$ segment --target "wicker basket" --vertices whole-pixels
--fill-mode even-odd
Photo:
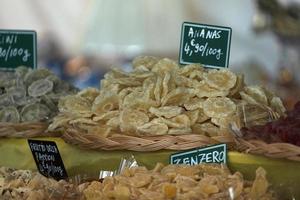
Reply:
[[[0,139],[1,137],[20,138],[26,138],[39,137],[54,136],[58,136],[58,133],[53,133],[47,132],[48,124],[49,123],[37,122],[33,122],[15,123],[11,123],[1,122],[0,125]]]
[[[128,150],[144,152],[150,151],[167,150],[183,150],[205,146],[215,144],[222,143],[226,143],[230,146],[234,144],[234,140],[233,136],[220,136],[210,137],[203,135],[197,134],[175,135],[165,135],[155,136],[139,137],[126,135],[116,134],[110,136],[106,138],[100,136],[96,134],[83,134],[76,129],[70,128],[63,133],[62,137],[66,142],[80,147],[85,149],[104,150]]]
[[[286,143],[267,143],[261,140],[246,140],[242,138],[236,137],[238,138],[235,138],[236,145],[236,149],[242,152],[246,152],[247,153],[265,155],[263,156],[274,158],[282,158],[291,160],[296,161],[300,161],[300,147],[292,144]]]

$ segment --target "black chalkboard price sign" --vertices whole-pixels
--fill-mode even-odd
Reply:
[[[58,149],[56,143],[52,141],[29,140],[28,140],[28,143],[32,153],[38,169],[40,173],[47,177],[51,177],[57,180],[64,179],[68,177],[68,176]]]
[[[36,48],[37,44],[36,33],[35,31],[23,30],[0,30],[0,71],[14,71],[15,68],[19,66],[26,66],[32,68],[36,68],[37,64],[37,52]]]
[[[200,63],[204,65],[209,68],[223,68],[228,67],[230,50],[231,39],[231,35],[232,31],[230,27],[225,27],[193,23],[187,22],[182,23],[181,36],[179,57],[179,61],[181,64],[185,64]]]

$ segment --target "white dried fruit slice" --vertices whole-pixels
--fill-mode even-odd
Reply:
[[[190,120],[188,116],[184,114],[180,114],[182,115],[179,115],[170,119],[160,118],[159,118],[156,120],[162,123],[164,123],[168,125],[168,127],[173,128],[185,128],[190,127]]]
[[[236,106],[234,102],[228,98],[226,97],[211,97],[213,98],[208,98],[203,104],[203,110],[206,115],[210,117],[219,118],[226,117],[236,112]]]
[[[211,97],[226,96],[230,93],[229,92],[228,90],[223,90],[223,91],[210,87],[205,81],[201,81],[196,87],[196,93],[197,97],[201,98],[206,97]]]
[[[98,89],[89,87],[83,90],[78,93],[77,92],[77,96],[79,96],[85,98],[91,102],[91,103],[94,102],[95,99],[98,95],[99,97],[100,91]]]
[[[144,113],[137,110],[131,109],[125,109],[121,112],[120,119],[120,128],[122,132],[130,132],[135,133],[137,129],[137,127],[141,126],[146,123],[149,122],[149,117]]]
[[[60,112],[75,112],[73,113],[80,112],[90,112],[91,107],[91,103],[89,101],[84,98],[74,95],[68,95],[68,96],[61,98],[59,102],[58,107]]]
[[[140,133],[142,135],[163,135],[167,134],[168,130],[168,126],[166,124],[162,123],[158,123],[155,121],[151,121],[137,128],[139,134]]]
[[[208,120],[209,119],[211,118],[209,117],[204,113],[203,109],[198,109],[199,111],[198,116],[197,123],[202,123]]]
[[[195,124],[197,122],[199,115],[199,110],[190,110],[192,111],[187,111],[183,114],[185,114],[189,117],[191,125],[191,126]]]
[[[167,72],[166,74],[165,72],[165,75],[163,79],[162,86],[162,97],[164,97],[168,94],[169,90],[169,82],[171,78],[171,74]]]
[[[191,110],[196,110],[203,107],[202,106],[202,105],[205,100],[206,99],[195,97],[190,99],[189,100],[189,101],[185,103],[184,104],[185,109],[190,111]]]
[[[16,107],[12,106],[7,106],[9,107],[4,107],[0,112],[0,122],[7,122],[18,123],[20,120],[20,116],[18,110],[17,111]]]
[[[171,118],[176,116],[182,113],[183,112],[183,108],[176,106],[166,106],[157,108],[151,107],[149,110],[150,114],[151,113],[158,117],[160,117]]]
[[[240,91],[244,88],[245,84],[244,79],[244,75],[239,75],[238,74],[237,79],[235,86],[231,89],[230,88],[229,95],[232,96],[236,96],[234,95],[239,94]]]
[[[188,134],[192,133],[192,129],[189,127],[187,128],[172,128],[168,130],[168,134],[171,135],[181,135]]]
[[[275,110],[275,111],[281,115],[285,115],[286,109],[283,104],[280,98],[278,97],[273,97],[270,103],[271,104],[271,108]]]
[[[244,88],[245,93],[252,97],[254,99],[259,103],[264,105],[268,105],[268,100],[266,95],[263,89],[259,86],[248,86]]]
[[[136,57],[132,62],[133,68],[136,68],[140,66],[144,66],[149,69],[153,69],[151,68],[158,62],[158,58],[151,56],[138,56],[140,57]]]
[[[20,114],[21,115],[21,119],[23,122],[34,121],[44,121],[48,119],[51,113],[50,109],[45,105],[44,104],[36,103],[34,104],[26,105],[22,110]]]
[[[250,104],[259,104],[254,98],[242,91],[241,90],[240,95],[242,99],[243,100]]]
[[[209,86],[215,88],[219,90],[229,90],[235,86],[237,78],[235,74],[230,71],[226,69],[222,69],[218,70],[209,70],[208,73],[204,74],[203,78]]]
[[[167,105],[173,105],[180,106],[182,105],[190,99],[194,94],[193,95],[194,91],[193,89],[189,89],[180,87],[173,90],[161,99],[161,102],[162,106]]]
[[[215,136],[219,135],[220,131],[220,129],[211,123],[210,122],[206,122],[208,123],[196,124],[194,126],[193,133],[203,134],[203,133],[207,135],[213,137],[211,136]],[[194,131],[198,131],[199,132],[194,132]]]
[[[111,111],[105,112],[93,117],[93,121],[106,121],[114,117],[116,117],[120,115],[120,111],[118,110],[113,110],[115,111]]]
[[[46,79],[42,79],[40,80],[34,81],[28,88],[28,94],[33,97],[38,97],[46,94],[51,91],[52,91],[53,87],[53,82],[50,81]]]
[[[91,109],[92,109],[92,111],[96,113],[101,114],[105,112],[111,111],[119,108],[119,96],[117,95],[109,95],[105,96],[99,95],[94,101],[94,102]]]
[[[179,68],[178,64],[174,61],[170,59],[166,58],[160,60],[153,66],[152,71],[153,72],[154,72],[161,75],[167,72],[173,72],[178,70]]]
[[[154,94],[156,102],[159,102],[160,105],[162,93],[162,86],[163,78],[161,76],[157,76],[156,84],[155,85]]]
[[[187,65],[183,67],[179,68],[178,73],[178,74],[186,76],[190,76],[191,73],[197,71],[203,72],[205,71],[203,67],[199,64],[191,64]]]

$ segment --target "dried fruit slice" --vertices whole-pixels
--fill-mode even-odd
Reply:
[[[219,118],[226,117],[236,112],[236,106],[234,102],[228,98],[226,97],[211,97],[213,98],[208,98],[203,104],[203,110],[206,115],[210,117]]]
[[[191,111],[187,111],[183,114],[185,114],[189,117],[191,125],[191,126],[195,124],[197,122],[199,115],[199,110],[193,110]]]
[[[138,56],[140,57],[136,57],[132,62],[133,68],[136,68],[140,66],[144,66],[149,69],[153,69],[151,68],[158,62],[158,58],[151,56]]]
[[[229,90],[235,86],[237,78],[235,74],[230,71],[226,69],[222,69],[218,70],[209,70],[208,73],[204,74],[203,78],[209,86],[223,91],[225,90]]]
[[[178,70],[178,64],[174,61],[170,59],[166,58],[159,60],[154,66],[153,65],[152,72],[154,72],[161,75],[167,72],[170,72]]]
[[[138,133],[140,133],[142,135],[163,135],[167,133],[168,131],[168,126],[166,124],[162,123],[160,123],[154,120],[154,121],[149,122],[144,124],[144,125],[137,127]]]
[[[165,96],[161,99],[161,102],[162,106],[169,105],[180,106],[182,105],[190,99],[194,94],[194,90],[180,87],[181,88],[177,88],[171,91]]]
[[[49,108],[46,105],[38,103],[34,103],[36,104],[31,104],[24,107],[23,108],[20,114],[21,114],[21,119],[23,122],[32,121],[43,121],[48,120],[51,114],[51,112]]]
[[[229,95],[234,97],[239,94],[240,91],[244,88],[245,84],[244,79],[244,75],[237,75],[237,79],[236,83],[234,87],[230,89],[229,94]]]
[[[91,110],[96,113],[101,114],[105,112],[111,111],[119,108],[119,96],[117,95],[103,95],[105,96],[99,95],[94,101],[93,105],[92,106]]]
[[[137,127],[139,127],[143,125],[148,122],[149,122],[149,117],[144,113],[140,111],[132,109],[125,109],[121,112],[120,117],[120,127],[121,131],[135,133],[137,129]]]
[[[195,97],[193,98],[191,98],[188,102],[184,103],[184,106],[186,110],[196,110],[202,108],[202,105],[205,100],[206,99]]]
[[[20,116],[18,110],[17,111],[16,107],[12,106],[7,106],[9,107],[4,107],[0,112],[0,122],[7,122],[18,123],[20,119]]]
[[[266,95],[262,87],[258,86],[248,86],[244,88],[245,93],[252,97],[255,101],[259,103],[264,105],[268,105],[268,100]]]
[[[201,81],[196,87],[196,93],[197,97],[201,98],[206,97],[211,97],[226,96],[230,93],[229,92],[228,90],[224,90],[222,91],[209,86],[205,81]]]
[[[33,97],[38,97],[47,94],[47,93],[52,91],[53,87],[53,82],[50,81],[46,79],[42,79],[40,80],[34,81],[28,88],[28,94]]]
[[[168,127],[173,128],[186,128],[190,127],[190,120],[188,116],[184,114],[181,114],[177,116],[170,119],[160,118],[157,119],[157,121],[164,123],[168,125]]]
[[[90,112],[91,108],[91,103],[87,100],[84,98],[74,95],[68,95],[68,96],[61,98],[59,102],[58,107],[60,112],[66,112],[79,113]]]
[[[158,117],[160,117],[171,118],[176,116],[182,113],[183,111],[184,110],[180,107],[176,106],[165,106],[163,107],[156,108],[152,107],[149,110],[150,114],[151,113]]]
[[[78,93],[77,92],[77,96],[79,96],[87,99],[88,100],[92,103],[93,103],[96,97],[99,96],[100,92],[98,89],[89,87],[83,90]]]
[[[275,111],[281,115],[285,115],[286,109],[283,104],[280,98],[278,97],[273,97],[270,103],[271,104],[271,108]]]

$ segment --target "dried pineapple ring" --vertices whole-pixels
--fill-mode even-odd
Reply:
[[[273,97],[270,103],[271,104],[271,108],[275,111],[281,115],[284,115],[286,111],[286,109],[283,104],[280,98],[278,97]]]
[[[266,105],[268,105],[268,100],[266,95],[264,91],[261,87],[257,86],[249,86],[244,88],[245,93],[252,97],[254,99],[261,104]]]
[[[91,107],[91,103],[87,100],[86,99],[79,96],[68,95],[68,96],[61,98],[59,101],[58,107],[60,112],[86,112],[90,111]]]
[[[243,100],[250,104],[259,104],[254,98],[242,91],[240,93],[242,100]]]
[[[120,119],[120,128],[122,132],[135,132],[137,129],[137,127],[141,126],[146,123],[149,122],[149,118],[148,115],[140,111],[132,109],[125,109],[121,112]]]
[[[229,92],[228,90],[223,90],[223,91],[210,87],[205,81],[201,81],[196,87],[196,93],[197,97],[201,98],[206,97],[210,97],[227,96]]]
[[[119,106],[119,96],[117,95],[113,95],[105,96],[99,95],[95,100],[91,108],[93,112],[101,114],[101,113],[110,111],[118,108]]]
[[[191,111],[187,111],[183,114],[185,114],[189,117],[191,125],[193,125],[197,122],[199,115],[199,110],[193,110]]]
[[[201,98],[195,97],[193,98],[191,98],[188,102],[184,103],[184,105],[185,109],[190,111],[191,110],[196,110],[203,107],[202,106],[202,105],[205,100]]]
[[[196,71],[199,71],[204,72],[204,68],[199,64],[191,64],[187,65],[183,67],[182,67],[178,70],[178,74],[186,76],[190,76],[190,74]]]
[[[158,62],[158,58],[151,56],[140,56],[136,57],[132,62],[132,65],[134,69],[140,66],[144,66],[149,69],[153,69],[151,68]]]
[[[161,102],[162,106],[167,105],[175,105],[179,106],[183,104],[188,101],[194,92],[192,89],[188,89],[184,88],[180,87],[182,88],[177,88],[168,93],[168,94],[161,99]]]
[[[100,91],[98,89],[89,87],[79,92],[77,95],[78,96],[85,98],[91,102],[91,103],[94,102],[95,98],[100,94]]]
[[[166,124],[162,123],[158,123],[155,121],[151,121],[141,126],[137,127],[137,131],[142,135],[162,135],[167,134],[168,130],[168,126]]]
[[[163,80],[161,76],[158,76],[156,82],[155,88],[154,90],[154,94],[156,102],[159,102],[160,104],[161,98],[162,88],[162,84]]]
[[[230,89],[229,94],[230,96],[234,96],[240,92],[243,88],[245,85],[244,79],[244,75],[239,75],[238,74],[236,83],[234,87]]]
[[[161,75],[167,72],[173,72],[178,70],[179,68],[178,64],[174,61],[170,59],[166,58],[160,60],[153,66],[152,71],[153,72],[154,72]]]
[[[220,118],[222,117],[226,117],[231,114],[233,114],[236,110],[236,106],[234,102],[228,98],[226,97],[211,97],[213,98],[208,98],[203,104],[203,110],[206,115],[210,117]]]
[[[171,118],[176,116],[182,113],[183,112],[183,108],[176,106],[166,106],[157,108],[151,107],[149,110],[150,114],[151,113],[158,117],[160,117]]]
[[[185,128],[190,127],[190,120],[188,116],[184,114],[180,114],[182,115],[179,115],[170,119],[161,118],[157,118],[153,120],[153,121],[166,124],[167,125],[169,126],[167,127],[176,128]]]
[[[221,69],[219,70],[211,70],[203,76],[204,80],[206,81],[209,86],[220,90],[229,90],[234,87],[237,79],[236,75],[230,71],[225,69]]]

